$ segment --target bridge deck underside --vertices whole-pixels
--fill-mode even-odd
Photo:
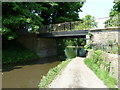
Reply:
[[[80,37],[84,36],[88,34],[88,30],[79,30],[75,31],[67,31],[53,32],[45,33],[41,33],[37,36],[42,37],[51,37],[55,38],[60,37]]]

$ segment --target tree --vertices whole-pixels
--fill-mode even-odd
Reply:
[[[110,16],[114,16],[120,12],[120,0],[114,0],[114,4],[115,3],[113,7],[113,9],[111,9],[110,14]]]
[[[28,2],[3,2],[2,9],[3,9],[2,12],[3,10],[2,15],[3,13],[2,20],[2,29],[3,35],[4,33],[6,37],[10,40],[17,36],[17,34],[15,33],[17,30],[26,29],[30,29],[30,28],[34,31],[38,29],[40,25],[41,27],[43,19],[43,18],[40,17],[40,12],[46,8],[41,7],[41,5],[33,2],[32,3]]]
[[[111,19],[106,20],[105,23],[105,27],[112,26],[120,26],[119,22],[120,23],[119,15],[120,17],[120,1],[119,0],[115,0],[114,3],[115,3],[109,14],[110,18]]]
[[[65,22],[76,21],[80,20],[79,17],[78,11],[79,12],[82,10],[80,9],[83,5],[83,3],[77,2],[67,2],[69,3],[64,2],[60,2],[58,5],[57,10],[54,15],[53,18],[53,22],[56,23]]]
[[[43,7],[47,7],[47,9],[46,10],[42,12],[42,16],[40,17],[44,18],[44,24],[48,24],[52,23],[52,24],[64,22],[77,21],[79,20],[79,16],[78,12],[82,11],[81,10],[80,8],[83,6],[84,2],[59,2],[49,3],[43,2],[45,3],[41,3]]]
[[[45,25],[53,23],[57,23],[70,21],[74,21],[79,20],[79,17],[78,12],[82,10],[79,9],[83,6],[84,2],[85,1],[80,1],[82,2],[3,2],[2,5],[2,15],[3,13],[2,20],[2,34],[8,38],[10,40],[15,38],[19,34],[16,34],[16,31],[20,31],[23,30],[35,32],[43,25]]]
[[[90,29],[91,29],[95,27],[97,27],[97,22],[95,22],[95,18],[94,17],[90,15],[86,15],[85,17],[81,19],[82,21],[83,22],[79,22],[81,23],[74,28],[81,30]]]

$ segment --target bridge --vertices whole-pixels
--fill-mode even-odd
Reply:
[[[88,34],[88,32],[91,32],[93,35],[92,39],[97,45],[97,43],[99,44],[100,42],[104,43],[108,43],[109,40],[118,42],[118,36],[120,39],[120,27],[116,27],[97,29],[92,29],[85,27],[81,27],[81,23],[82,23],[81,21],[77,21],[75,22],[68,22],[56,24],[53,24],[42,26],[37,33],[38,34],[33,33],[29,34],[27,29],[25,30],[17,30],[19,35],[21,35],[20,37],[16,39],[19,42],[27,48],[36,52],[40,57],[44,57],[56,55],[57,53],[57,48],[58,46],[57,41],[61,39],[74,38],[82,38],[86,39],[86,43],[89,43],[90,39],[89,41],[90,38]],[[52,54],[51,52],[52,49]],[[77,41],[76,43],[78,43]]]
[[[114,30],[112,26],[112,29],[110,28],[104,28],[104,30],[102,29],[95,29],[95,28],[90,25],[92,25],[91,21],[87,20],[88,21],[81,21],[67,22],[62,23],[54,24],[45,25],[40,28],[38,32],[39,32],[38,36],[41,37],[57,38],[63,37],[61,38],[66,37],[83,37],[87,35],[89,31],[90,32],[100,32],[109,30]],[[97,18],[100,19],[105,19],[103,18]]]
[[[116,28],[120,28],[120,27],[110,27],[106,28],[102,29],[104,28],[99,29],[101,28],[95,29],[93,28],[92,30],[91,27],[90,28],[87,22],[86,25],[82,26],[83,21],[76,21],[74,22],[67,22],[63,23],[55,24],[46,25],[41,27],[38,32],[39,32],[38,36],[40,37],[55,38],[59,38],[70,37],[74,38],[72,37],[77,38],[77,37],[81,38],[84,37],[85,39],[85,37],[88,33],[89,32],[105,32],[110,30],[112,31],[116,31]],[[87,26],[89,27],[86,27]]]
[[[81,27],[82,21],[77,21],[73,22],[67,22],[56,24],[52,24],[43,26],[39,29],[39,33],[38,36],[41,37],[57,38],[63,37],[61,38],[66,37],[83,37],[88,34],[89,30],[90,32],[89,28],[85,27]]]
[[[92,27],[91,26],[91,22],[87,21],[75,21],[73,22],[67,22],[55,24],[44,25],[40,27],[38,31],[36,33],[38,34],[35,34],[39,37],[44,38],[62,38],[66,37],[64,38],[68,37],[68,38],[70,37],[75,38],[79,38],[77,37],[81,38],[85,38],[86,35],[88,35],[88,32],[104,32],[110,30],[112,31],[113,29],[115,32],[116,28],[120,28],[120,27],[104,28],[105,29],[101,28],[103,29],[98,28],[100,29],[96,29]],[[27,27],[25,30],[18,30],[17,33],[22,35],[24,34],[28,34],[29,31]],[[105,19],[103,18],[97,18],[100,19]],[[83,24],[84,22],[84,26]]]

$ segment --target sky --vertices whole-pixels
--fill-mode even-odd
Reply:
[[[82,18],[86,15],[88,15],[88,14],[95,17],[97,22],[98,22],[98,28],[103,28],[104,26],[103,22],[107,20],[109,18],[100,19],[96,19],[98,18],[109,17],[110,10],[111,10],[114,4],[113,1],[115,0],[86,0],[86,4],[85,2],[82,8],[81,8],[83,12],[81,12],[79,13],[79,17]]]

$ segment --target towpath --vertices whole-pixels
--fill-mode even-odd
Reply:
[[[107,88],[104,84],[94,73],[94,72],[91,71],[84,63],[84,58],[77,57],[73,59],[66,67],[61,73],[49,86],[49,88]]]

